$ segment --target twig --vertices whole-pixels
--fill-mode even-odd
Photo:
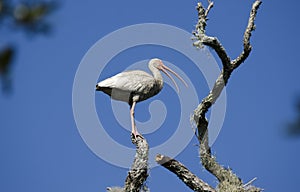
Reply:
[[[215,189],[200,179],[195,175],[188,170],[185,166],[176,160],[166,156],[159,154],[156,157],[156,162],[164,167],[170,171],[174,173],[189,187],[194,191],[199,192],[215,192]]]
[[[208,15],[211,8],[213,7],[214,3],[210,0],[208,0],[209,5],[208,6],[205,12],[205,16],[207,16]]]
[[[139,192],[144,184],[148,176],[148,155],[149,149],[147,141],[142,137],[139,136],[135,137],[132,134],[131,137],[132,143],[136,145],[136,153],[134,161],[130,171],[129,171],[125,181],[125,192]]]
[[[250,185],[256,180],[258,179],[256,177],[254,178],[242,186],[246,187]]]
[[[235,59],[231,61],[231,64],[233,69],[237,68],[240,64],[242,64],[249,55],[252,49],[252,47],[250,43],[251,33],[255,30],[255,26],[254,22],[256,17],[257,11],[262,2],[259,0],[257,0],[253,3],[249,18],[248,24],[246,29],[244,33],[244,37],[243,42],[244,49],[242,53]]]
[[[124,192],[124,188],[118,187],[107,187],[106,190],[108,192]]]

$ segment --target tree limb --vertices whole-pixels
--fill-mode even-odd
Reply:
[[[132,143],[136,146],[136,152],[134,160],[131,168],[126,178],[124,187],[120,187],[116,186],[112,187],[108,187],[107,186],[106,191],[111,192],[147,192],[149,191],[145,184],[144,184],[148,176],[148,158],[149,148],[146,139],[141,136],[139,136],[135,137],[132,133],[131,135],[131,139]]]
[[[235,59],[231,61],[232,68],[234,69],[244,62],[249,55],[252,49],[252,47],[250,43],[251,33],[255,30],[255,26],[254,22],[256,17],[257,11],[262,2],[259,0],[257,0],[253,3],[249,18],[248,23],[248,24],[244,33],[243,45],[244,47],[243,52]]]
[[[250,15],[247,27],[244,34],[244,41],[243,39],[244,48],[242,52],[236,59],[231,61],[230,57],[227,54],[225,49],[217,38],[208,36],[205,33],[206,23],[207,19],[207,15],[212,6],[210,1],[207,9],[204,8],[201,3],[198,3],[197,9],[198,11],[198,22],[196,26],[196,29],[193,33],[197,40],[194,44],[194,46],[202,48],[202,45],[206,45],[214,49],[217,54],[221,60],[223,67],[221,73],[216,81],[214,86],[207,97],[205,97],[199,105],[194,111],[193,119],[196,123],[198,131],[198,138],[200,145],[200,156],[202,165],[219,180],[218,190],[223,191],[247,191],[251,188],[246,189],[242,182],[230,169],[226,169],[217,162],[215,157],[211,155],[211,151],[208,142],[208,133],[207,129],[208,125],[208,122],[205,116],[210,107],[214,104],[219,97],[223,89],[227,83],[234,69],[236,69],[240,64],[244,62],[249,55],[251,51],[250,39],[252,31],[255,29],[254,21],[256,16],[257,11],[261,3],[261,0],[256,0],[253,4]],[[260,191],[261,189],[252,186],[251,189],[253,191]]]
[[[262,1],[257,0],[253,3],[247,27],[244,34],[244,41],[243,39],[244,48],[242,52],[235,60],[231,60],[225,49],[217,38],[205,35],[207,17],[210,10],[213,6],[213,2],[208,0],[209,4],[206,10],[201,3],[197,3],[198,16],[198,20],[195,31],[193,33],[197,40],[193,45],[201,49],[205,45],[211,47],[217,54],[222,62],[223,68],[221,72],[208,96],[204,98],[197,108],[194,111],[193,118],[196,123],[198,132],[196,133],[200,144],[199,151],[202,165],[218,179],[219,183],[216,190],[219,191],[226,191],[234,192],[232,191],[242,192],[246,191],[248,192],[261,191],[261,189],[250,185],[243,185],[242,181],[231,170],[224,167],[219,164],[211,153],[208,140],[208,122],[205,116],[209,109],[216,101],[219,97],[227,83],[234,69],[236,69],[249,55],[251,51],[250,37],[252,32],[255,28],[254,22],[257,11]],[[177,161],[161,155],[157,155],[156,160],[157,162],[175,174],[188,186],[195,191],[216,191],[214,189],[193,174],[183,165]]]
[[[236,59],[231,60],[225,49],[217,38],[205,35],[207,17],[210,10],[213,6],[213,2],[209,1],[209,6],[205,9],[200,2],[197,7],[198,13],[198,22],[196,26],[196,29],[193,33],[197,40],[193,45],[201,49],[205,45],[211,47],[217,54],[222,62],[223,68],[213,87],[208,96],[204,98],[197,108],[194,111],[193,118],[196,123],[198,132],[197,133],[198,140],[200,144],[199,151],[202,165],[218,179],[219,183],[216,189],[213,188],[205,182],[200,179],[186,168],[184,165],[174,159],[158,154],[156,157],[156,162],[175,174],[189,187],[194,191],[209,192],[219,191],[242,192],[258,192],[262,190],[251,185],[252,181],[244,185],[240,178],[229,169],[222,166],[217,162],[215,157],[211,153],[208,140],[208,122],[206,118],[206,114],[210,108],[217,100],[222,92],[223,89],[227,84],[232,72],[248,57],[251,51],[250,37],[252,32],[255,28],[254,22],[257,11],[261,3],[261,0],[255,0],[252,7],[247,27],[244,34],[243,44],[244,48],[241,54]]]
[[[215,192],[215,189],[200,179],[195,175],[188,170],[185,166],[176,160],[166,156],[159,154],[156,157],[156,162],[175,174],[189,187],[194,191],[199,192]]]
[[[139,136],[135,137],[132,134],[131,137],[132,143],[136,145],[136,151],[135,158],[130,171],[128,173],[127,177],[125,181],[125,192],[137,192],[141,191],[141,188],[146,180],[148,176],[148,157],[149,149],[147,141],[142,137]]]
[[[214,49],[221,60],[223,67],[221,73],[216,81],[213,88],[210,92],[208,96],[204,98],[197,108],[195,109],[193,117],[199,127],[201,123],[206,124],[205,115],[208,110],[216,101],[220,95],[224,87],[227,83],[230,76],[234,69],[238,67],[249,55],[251,51],[251,47],[250,42],[251,33],[255,28],[254,22],[256,15],[258,9],[261,2],[260,0],[256,0],[253,4],[250,15],[247,27],[244,36],[244,49],[240,56],[234,60],[231,61],[230,57],[227,54],[225,49],[217,38],[208,36],[205,33],[208,9],[209,9],[213,6],[209,5],[207,10],[204,8],[201,3],[198,3],[197,9],[198,11],[198,22],[196,26],[196,30],[193,33],[197,40],[194,44],[194,46],[202,48],[202,45],[206,45]],[[212,2],[209,3],[212,4]]]

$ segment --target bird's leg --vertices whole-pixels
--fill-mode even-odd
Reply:
[[[138,136],[139,136],[143,137],[142,136],[137,130],[134,117],[134,113],[136,102],[133,102],[131,106],[130,107],[131,125],[132,123],[132,131],[131,131],[135,138]]]

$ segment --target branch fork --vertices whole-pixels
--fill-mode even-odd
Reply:
[[[193,33],[195,41],[193,45],[198,48],[202,48],[205,45],[211,47],[216,52],[222,63],[223,68],[215,83],[213,88],[194,111],[193,118],[197,126],[198,131],[196,135],[200,144],[199,150],[201,162],[204,167],[208,171],[218,179],[219,183],[215,189],[189,172],[185,166],[173,159],[171,159],[158,154],[156,161],[164,167],[175,174],[188,186],[195,191],[227,191],[248,192],[261,191],[261,189],[250,185],[253,181],[244,185],[240,178],[229,169],[222,166],[217,162],[215,157],[211,154],[211,150],[208,141],[208,122],[206,118],[206,114],[210,108],[217,100],[222,92],[223,89],[226,85],[233,71],[243,63],[250,54],[252,47],[250,43],[250,37],[255,28],[254,22],[256,17],[257,11],[262,2],[257,0],[253,3],[248,22],[248,24],[244,33],[243,44],[243,50],[237,58],[233,60],[229,57],[220,41],[215,37],[208,36],[205,34],[207,17],[214,4],[209,0],[208,3],[208,7],[205,9],[201,3],[197,3],[198,19],[195,30]],[[186,175],[190,175],[188,182],[186,179]],[[191,183],[195,184],[198,186],[191,185]],[[193,183],[194,180],[198,182]],[[182,175],[182,173],[186,174]]]
[[[205,9],[201,3],[197,3],[198,19],[195,30],[193,33],[195,41],[193,45],[198,48],[202,48],[204,45],[210,47],[216,52],[222,63],[223,68],[215,83],[213,88],[210,92],[202,101],[194,111],[193,118],[197,126],[197,133],[196,135],[200,144],[199,146],[199,150],[201,162],[205,169],[217,178],[218,182],[219,182],[216,188],[211,186],[191,172],[188,168],[178,161],[167,156],[159,154],[156,157],[156,162],[165,168],[177,175],[179,179],[187,185],[191,190],[198,192],[259,192],[263,190],[251,185],[256,178],[245,184],[243,184],[242,180],[229,169],[222,166],[216,161],[216,157],[212,155],[208,140],[208,122],[206,118],[206,114],[211,107],[217,100],[225,87],[233,71],[238,67],[246,60],[250,53],[252,48],[250,41],[251,34],[255,29],[254,23],[258,9],[262,2],[259,0],[255,0],[252,6],[248,22],[248,24],[244,33],[243,44],[243,50],[239,56],[235,59],[231,60],[221,42],[215,37],[205,35],[207,18],[210,11],[214,5],[212,1],[208,0],[208,5]],[[142,137],[137,137],[131,136],[132,143],[136,146],[136,153],[134,161],[130,171],[129,171],[123,188],[119,187],[108,187],[106,191],[117,192],[131,192],[148,191],[144,184],[148,176],[148,155],[149,149],[147,141]]]

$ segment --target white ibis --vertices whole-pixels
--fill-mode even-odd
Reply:
[[[163,86],[163,79],[160,70],[163,72],[171,79],[175,86],[177,91],[179,92],[178,86],[172,76],[169,75],[168,71],[175,75],[178,79],[182,81],[187,88],[187,83],[176,73],[172,70],[163,64],[163,62],[159,59],[155,58],[150,60],[148,66],[153,75],[153,76],[141,70],[137,70],[125,71],[115,75],[100,82],[96,86],[96,91],[101,91],[107,94],[113,99],[122,101],[127,102],[130,106],[130,111],[132,130],[132,134],[136,137],[137,135],[141,136],[137,130],[135,123],[134,116],[134,112],[136,103],[147,99],[159,93]]]

